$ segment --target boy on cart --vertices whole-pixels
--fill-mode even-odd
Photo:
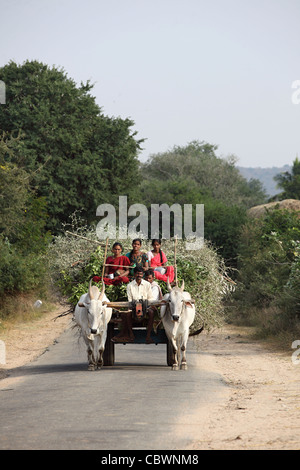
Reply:
[[[143,279],[144,271],[142,267],[136,267],[134,270],[134,280],[127,285],[127,293],[128,301],[132,303],[133,309],[128,313],[124,313],[122,316],[122,329],[120,333],[111,340],[114,342],[118,342],[122,343],[129,342],[134,342],[134,335],[132,327],[133,325],[133,316],[136,323],[141,323],[147,314],[148,319],[146,339],[146,344],[150,344],[154,342],[151,338],[151,333],[153,326],[155,312],[154,307],[147,307],[147,301],[154,300],[150,282]]]

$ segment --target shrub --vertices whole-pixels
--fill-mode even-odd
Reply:
[[[300,219],[296,213],[277,208],[266,212],[265,216],[260,219],[250,219],[243,229],[239,247],[238,281],[240,286],[235,295],[238,307],[244,311],[245,317],[251,317],[251,308],[266,309],[276,312],[277,319],[271,319],[279,328],[290,328],[291,321],[297,321],[300,311],[300,286],[299,282],[300,266],[299,259]]]
[[[45,282],[46,270],[44,255],[31,253],[25,254],[20,251],[16,246],[10,244],[8,240],[0,239],[0,293],[26,292],[27,291],[38,288]]]

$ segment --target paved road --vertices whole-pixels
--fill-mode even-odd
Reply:
[[[68,330],[59,339],[58,343],[54,345],[36,361],[17,370],[15,374],[19,379],[9,381],[5,388],[0,386],[0,449],[31,449],[70,450],[74,449],[99,450],[166,450],[183,449],[195,436],[198,426],[206,426],[205,418],[194,412],[197,407],[205,409],[212,403],[221,400],[226,387],[221,376],[201,370],[201,361],[205,361],[205,356],[198,352],[193,339],[189,343],[188,359],[189,365],[188,371],[171,371],[166,364],[166,345],[116,345],[116,365],[93,372],[87,371],[85,347],[77,339],[73,330]]]

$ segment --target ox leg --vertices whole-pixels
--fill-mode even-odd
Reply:
[[[186,353],[186,347],[187,346],[183,345],[181,347],[182,356],[180,369],[183,370],[187,370]]]
[[[101,369],[103,365],[103,357],[104,349],[99,349],[99,354],[98,358],[97,367],[99,369]]]
[[[98,354],[97,367],[99,369],[101,369],[103,365],[103,357],[105,346],[106,341],[107,337],[107,331],[105,330],[102,335],[100,339],[100,343],[97,347]]]
[[[93,352],[93,356],[95,369],[100,369],[102,365],[101,362],[100,352],[99,350],[100,346],[99,344],[100,340],[99,335],[95,335],[94,337]]]
[[[88,370],[90,371],[94,371],[95,369],[95,363],[93,351],[90,347],[89,345],[87,350],[88,360]]]
[[[92,370],[91,371],[95,370],[95,363],[93,350],[93,346],[94,342],[88,339],[86,334],[83,338],[87,348],[87,352],[88,366],[88,370]]]
[[[101,336],[98,337],[99,341],[99,345],[97,347],[98,357],[97,366],[100,370],[103,365],[103,361],[104,363],[103,357],[105,346],[106,341],[107,337],[107,325],[105,325],[105,328]]]
[[[183,370],[187,370],[186,352],[186,347],[188,338],[188,334],[186,335],[185,335],[182,341],[181,348],[182,356],[181,360],[181,364],[180,368]]]
[[[88,370],[92,370],[91,371],[95,369],[95,364],[93,350],[93,342],[91,342],[88,338],[84,337],[84,340],[86,344],[87,348],[88,369]]]
[[[176,342],[176,341],[173,337],[171,341],[172,342],[173,354],[173,361],[172,370],[178,370],[178,348]]]
[[[97,349],[98,349],[98,355],[97,368],[100,369],[103,365],[103,356],[105,343],[106,339],[106,335],[104,335],[101,339],[100,343]],[[103,340],[105,340],[104,342],[103,344]]]

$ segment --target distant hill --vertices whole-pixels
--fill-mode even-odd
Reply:
[[[282,172],[291,172],[292,167],[288,165],[284,165],[283,167],[261,168],[262,167],[251,168],[241,167],[237,167],[240,172],[247,180],[254,179],[258,179],[263,185],[266,191],[269,196],[273,196],[281,191],[280,189],[276,188],[276,183],[273,178],[278,174]]]

